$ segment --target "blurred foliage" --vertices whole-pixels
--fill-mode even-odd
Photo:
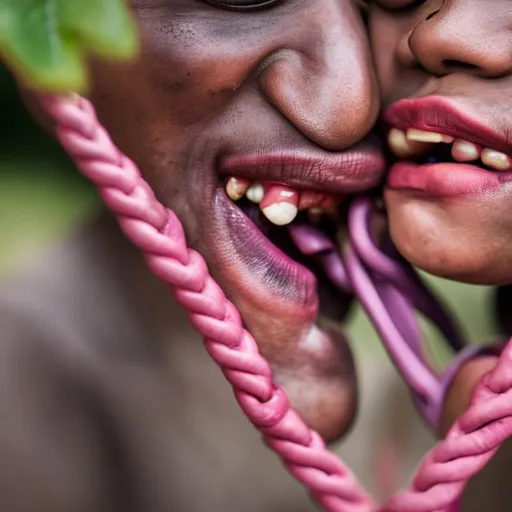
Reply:
[[[58,145],[39,129],[29,116],[18,96],[15,85],[8,72],[0,66],[0,108],[2,120],[0,124],[0,248],[0,272],[8,272],[23,258],[27,257],[32,253],[69,228],[71,224],[96,208],[98,203],[93,187],[80,176]]]
[[[137,37],[134,23],[124,0],[0,0],[0,54],[11,70],[29,87],[52,92],[81,92],[87,87],[87,57],[91,52],[106,58],[125,59],[133,57],[137,48]]]

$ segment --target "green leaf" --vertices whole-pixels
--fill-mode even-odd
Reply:
[[[52,92],[83,91],[87,86],[88,71],[87,64],[88,53],[95,53],[107,58],[126,59],[133,57],[137,49],[137,37],[134,23],[124,0],[0,0],[0,54],[10,69],[29,87]]]

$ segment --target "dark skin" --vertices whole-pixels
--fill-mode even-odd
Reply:
[[[239,214],[217,189],[220,179],[219,162],[225,157],[284,153],[309,160],[308,169],[298,164],[284,181],[304,188],[331,191],[328,179],[335,175],[342,178],[335,191],[343,195],[366,190],[379,183],[380,171],[370,177],[346,176],[344,169],[331,168],[328,158],[351,158],[349,152],[377,154],[377,148],[359,147],[348,150],[363,139],[373,126],[379,108],[378,97],[366,35],[356,2],[345,0],[294,0],[271,2],[257,10],[249,7],[262,2],[247,1],[133,0],[129,3],[142,31],[142,53],[133,65],[95,64],[91,98],[103,122],[120,148],[135,160],[162,202],[176,211],[184,225],[189,244],[204,256],[212,273],[242,313],[244,321],[275,370],[276,380],[285,387],[304,419],[330,441],[344,434],[353,421],[357,400],[355,374],[351,352],[343,337],[317,328],[318,302],[314,281],[282,271],[273,271],[265,254],[249,260],[236,250],[245,242],[233,236],[238,233],[245,237],[243,228],[238,229]],[[257,180],[273,179],[262,170],[256,176]],[[342,308],[342,302],[335,302],[336,308]]]
[[[462,111],[467,111],[484,125],[506,138],[510,132],[512,72],[511,40],[508,32],[512,17],[509,3],[504,0],[491,0],[484,3],[477,0],[423,1],[393,0],[375,0],[370,7],[370,30],[377,72],[385,108],[401,98],[435,96],[449,99]],[[431,273],[467,282],[492,285],[510,283],[512,279],[512,215],[510,211],[512,188],[507,184],[491,192],[446,199],[410,190],[386,189],[385,198],[393,240],[404,256],[414,264]],[[444,437],[449,428],[468,406],[475,387],[479,380],[495,366],[497,357],[485,356],[469,362],[460,369],[447,393],[444,415],[438,432]]]

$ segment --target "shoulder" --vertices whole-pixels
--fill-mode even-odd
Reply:
[[[49,248],[18,270],[16,274],[0,281],[0,322],[4,329],[0,330],[0,337],[42,337],[55,348],[66,349],[58,346],[60,340],[66,340],[66,347],[77,349],[81,341],[87,344],[90,350],[101,350],[109,339],[113,340],[122,338],[129,339],[131,333],[137,332],[137,318],[130,303],[131,294],[128,288],[124,263],[133,256],[131,248],[124,239],[114,220],[109,217],[101,217],[78,228],[71,234]]]
[[[69,511],[114,510],[105,505],[112,499],[107,484],[109,477],[106,473],[106,440],[111,439],[102,400],[101,375],[106,370],[99,365],[98,346],[91,342],[95,333],[88,320],[94,297],[82,301],[76,298],[82,284],[91,280],[83,261],[72,252],[81,251],[87,244],[67,243],[55,248],[16,275],[3,280],[0,285],[0,417],[2,421],[0,440],[0,460],[10,462],[0,464],[0,510],[46,511],[59,512]],[[97,287],[89,283],[89,291]]]
[[[12,305],[3,303],[0,308],[0,415],[2,419],[0,441],[0,498],[0,510],[17,510],[29,512],[57,512],[101,510],[114,510],[103,505],[113,499],[106,484],[109,477],[106,473],[107,443],[111,436],[102,411],[101,394],[90,357],[83,349],[87,346],[72,339],[73,332],[51,324],[34,311],[20,310]]]

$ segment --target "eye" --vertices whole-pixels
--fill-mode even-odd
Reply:
[[[241,11],[245,11],[269,8],[277,4],[282,2],[282,0],[204,0],[208,3],[214,6],[225,9],[232,10]]]
[[[382,8],[389,11],[397,11],[402,13],[412,11],[417,8],[418,8],[426,2],[426,0],[376,0],[377,5]]]

